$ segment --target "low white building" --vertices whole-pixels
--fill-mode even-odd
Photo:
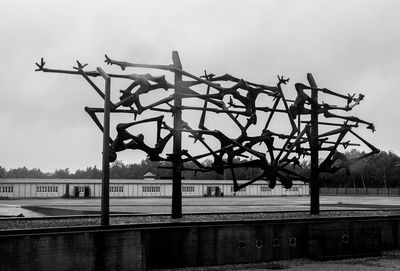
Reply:
[[[10,179],[4,178],[0,180],[0,198],[45,198],[68,197],[101,197],[101,179]],[[292,188],[286,189],[278,182],[274,189],[270,189],[267,182],[262,181],[256,182],[234,193],[233,184],[232,180],[182,180],[182,197],[189,197],[218,196],[256,196],[260,197],[265,196],[302,196],[309,195],[309,188],[308,184],[298,181],[294,181]],[[110,197],[171,197],[172,193],[172,181],[165,179],[149,179],[140,180],[128,179],[111,179],[109,189]]]

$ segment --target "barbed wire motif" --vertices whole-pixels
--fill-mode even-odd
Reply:
[[[311,155],[311,140],[318,140],[318,151],[327,152],[325,159],[319,164],[319,172],[335,172],[343,168],[348,172],[350,165],[368,156],[378,153],[380,151],[354,131],[360,125],[365,125],[368,130],[375,131],[374,125],[357,117],[342,115],[334,112],[349,112],[365,98],[362,94],[343,95],[337,92],[324,88],[318,88],[300,83],[294,84],[296,97],[293,101],[286,98],[285,93],[284,87],[289,82],[289,78],[278,76],[276,85],[270,86],[251,82],[227,74],[219,76],[205,72],[200,77],[181,69],[179,55],[174,51],[173,56],[174,65],[155,65],[134,63],[115,60],[106,55],[105,64],[119,66],[123,72],[131,68],[152,69],[170,72],[186,79],[168,82],[165,75],[159,76],[129,73],[107,74],[111,78],[128,80],[127,87],[120,91],[119,101],[110,101],[110,114],[122,113],[133,115],[132,122],[120,123],[116,126],[116,138],[109,138],[110,162],[116,161],[118,153],[127,150],[139,150],[145,152],[151,161],[161,161],[177,163],[180,171],[190,170],[197,172],[205,172],[214,171],[221,174],[227,170],[231,172],[234,190],[237,191],[259,180],[267,181],[270,188],[274,188],[278,180],[285,188],[290,188],[295,180],[309,181],[310,177],[301,175],[296,169],[300,164],[300,160]],[[100,97],[105,100],[104,91],[91,79],[100,75],[98,71],[85,71],[86,64],[81,64],[78,60],[76,66],[71,70],[50,69],[45,67],[45,63],[42,58],[35,71],[80,75],[89,83]],[[193,140],[193,145],[199,144],[206,151],[195,155],[188,149],[181,149],[177,152],[165,153],[166,146],[177,133],[185,134]],[[218,122],[217,117],[222,115],[232,123],[240,133],[235,137],[219,129],[210,129],[209,121]],[[155,145],[151,145],[145,142],[145,136],[135,127],[145,123],[155,123],[157,128]],[[345,149],[349,146],[360,146],[361,143],[370,150],[358,157],[349,159],[337,148],[341,147]],[[309,117],[312,113],[312,107],[316,109],[315,113],[323,117],[325,121],[319,121],[318,126],[324,127],[325,131],[313,137]],[[326,96],[340,99],[344,102],[342,106],[321,102],[310,97],[308,91],[316,91]],[[103,107],[84,107],[87,113],[101,131],[105,128],[96,114],[105,112]],[[238,180],[235,171],[240,168],[256,169],[254,175],[246,181]],[[150,94],[160,90],[174,92],[161,98],[157,95],[153,95],[154,101],[146,106],[141,98],[146,94]],[[182,111],[196,111],[202,113],[196,122],[179,119]],[[286,123],[287,132],[274,131],[273,123],[277,120]],[[147,110],[159,115],[148,118],[140,118]],[[184,102],[195,99],[201,102],[199,106],[188,105]],[[179,114],[178,122],[168,123],[165,117],[175,117]],[[201,160],[210,158],[212,163],[205,165]],[[350,136],[360,143],[345,141]],[[264,101],[269,100],[270,104],[259,104],[259,100]],[[209,141],[219,142],[216,149]],[[340,123],[328,122],[329,119],[342,121]],[[185,166],[194,163],[195,168]]]

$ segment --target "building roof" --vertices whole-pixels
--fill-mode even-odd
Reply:
[[[74,185],[95,184],[99,184],[103,181],[100,179],[51,179],[29,178],[0,178],[0,186],[3,184],[70,184]],[[153,185],[161,184],[171,184],[173,180],[169,179],[156,179],[152,180],[136,179],[110,179],[110,184],[155,184]],[[183,179],[181,184],[194,184],[217,185],[223,185],[221,184],[233,185],[232,180],[191,180]],[[293,185],[305,185],[305,183],[301,181],[293,181]],[[267,184],[267,182],[260,180],[254,184]],[[246,181],[238,180],[239,183],[242,183]],[[278,181],[277,186],[281,185]]]
[[[154,178],[157,176],[151,172],[146,172],[148,173],[144,174],[144,178]]]

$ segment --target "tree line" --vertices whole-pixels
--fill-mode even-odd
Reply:
[[[400,158],[392,151],[387,152],[383,151],[378,154],[361,160],[351,166],[349,175],[342,169],[333,174],[320,174],[320,181],[321,187],[400,187]],[[45,173],[36,168],[30,169],[23,167],[8,170],[0,165],[0,178],[32,178],[65,179],[102,179],[102,171],[95,166],[84,169],[79,169],[74,172],[70,172],[68,168],[62,169],[58,169],[50,173]],[[170,164],[165,162],[154,162],[144,158],[140,163],[126,164],[118,160],[110,165],[110,177],[114,179],[143,179],[144,174],[150,172],[156,175],[156,178],[171,178],[172,174]],[[231,179],[232,177],[230,170],[225,170],[224,174],[219,174],[215,172],[204,172],[194,171],[195,165],[190,163],[184,167],[192,170],[182,171],[182,177],[186,179],[212,180],[227,179]],[[252,168],[237,168],[235,173],[238,180],[247,180],[261,172],[260,170]],[[303,160],[300,167],[295,168],[296,171],[304,176],[308,176],[310,168],[309,161]],[[361,153],[354,149],[345,154],[350,159],[359,156]],[[206,160],[202,163],[207,166],[213,161]]]
[[[333,174],[320,174],[320,180],[321,186],[326,187],[384,187],[393,188],[400,187],[400,157],[391,151],[387,152],[382,150],[379,154],[367,157],[350,166],[350,175],[346,174],[345,170],[341,170]],[[360,155],[360,153],[354,149],[345,153],[348,158],[351,159]]]

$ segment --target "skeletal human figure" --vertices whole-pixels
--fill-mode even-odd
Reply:
[[[121,95],[120,98],[120,102],[115,104],[116,108],[117,107],[121,106],[130,107],[135,104],[138,114],[140,114],[145,110],[149,108],[144,107],[140,102],[140,95],[147,93],[153,90],[160,89],[167,90],[173,86],[165,80],[165,76],[163,76],[156,78],[149,75],[145,75],[140,77],[137,76],[135,81],[129,86],[124,90],[120,90]],[[157,84],[150,84],[149,80],[155,81]],[[135,87],[139,87],[136,91],[132,93],[132,91]]]
[[[157,117],[129,123],[124,123],[118,124],[116,128],[117,132],[117,136],[110,146],[110,160],[111,162],[115,161],[116,157],[116,153],[124,150],[129,149],[135,150],[136,149],[144,151],[148,156],[151,161],[157,161],[166,160],[165,158],[161,158],[160,155],[163,151],[170,138],[172,137],[173,133],[169,132],[163,139],[160,135],[163,124],[163,116]],[[156,143],[154,147],[150,147],[144,143],[144,134],[133,135],[126,130],[135,125],[142,123],[152,122],[153,121],[157,121],[157,134]]]
[[[268,178],[271,187],[275,186],[276,180],[279,179],[284,181],[286,179],[283,175],[279,176],[272,170],[280,168],[274,160],[273,136],[283,137],[266,129],[263,130],[261,135],[251,137],[247,136],[247,130],[256,120],[256,115],[247,119],[247,124],[244,126],[237,126],[241,129],[241,134],[238,138],[232,139],[225,136],[218,131],[209,131],[204,124],[207,110],[207,99],[205,99],[203,110],[198,127],[202,130],[192,131],[193,137],[197,140],[202,139],[202,135],[212,135],[220,141],[221,148],[216,152],[210,151],[214,158],[212,169],[218,169],[218,172],[223,173],[222,169],[230,168],[231,170],[235,190],[240,189],[240,185],[237,184],[234,168],[245,166],[253,166],[256,164],[264,169],[264,174],[254,178],[253,181],[264,178]],[[279,81],[277,89],[280,91],[274,93],[274,97],[277,99],[271,112],[269,121],[276,109],[278,103],[281,98],[284,103],[287,110],[288,108],[280,87],[281,84],[286,84],[288,80],[278,76]],[[258,158],[250,163],[240,164],[234,163],[234,158],[243,155],[244,152],[248,152]],[[267,161],[264,153],[258,152],[251,148],[255,145],[264,142],[270,155],[270,161]],[[286,162],[285,166],[291,163],[295,163],[294,158]],[[295,125],[292,121],[293,133],[297,130]],[[224,163],[222,157],[227,153],[227,159]],[[209,96],[209,90],[210,86],[208,86],[206,95],[203,96]],[[223,96],[218,97],[218,94],[212,97],[215,98],[219,98]],[[287,180],[286,186],[290,186]],[[254,110],[259,110],[255,106]],[[211,78],[216,82],[215,78]],[[281,111],[285,113],[289,111]]]
[[[362,159],[365,158],[365,155],[359,156],[361,157],[351,159],[347,158],[345,154],[338,151],[335,151],[335,152],[332,157],[326,166],[329,166],[323,170],[326,172],[328,172],[332,173],[336,172],[341,169],[345,169],[346,174],[350,176],[350,167],[351,165],[356,163]]]
[[[329,118],[338,118],[357,123],[362,123],[367,125],[367,129],[369,129],[373,132],[375,131],[375,127],[373,123],[368,122],[353,116],[342,116],[335,114],[332,113],[327,110],[325,111],[324,112],[324,117]]]
[[[357,134],[353,131],[351,129],[349,126],[344,125],[330,134],[339,134],[339,135],[335,143],[331,148],[331,150],[327,156],[322,162],[319,167],[320,172],[328,172],[333,173],[342,168],[346,168],[346,174],[350,175],[349,166],[359,161],[360,160],[372,155],[376,154],[381,151],[375,147]],[[338,145],[343,144],[342,142],[347,133],[349,133],[356,137],[370,149],[370,152],[364,153],[358,157],[349,159],[343,154],[337,151]],[[348,144],[348,140],[345,144],[344,146]]]
[[[345,96],[325,88],[315,88],[305,85],[301,83],[295,83],[295,87],[297,94],[297,96],[293,104],[290,109],[291,113],[294,118],[298,115],[303,114],[310,114],[311,110],[304,107],[306,103],[316,105],[318,113],[324,113],[328,110],[333,109],[338,109],[347,111],[351,110],[354,106],[359,104],[362,99],[363,101],[364,95],[359,94],[358,98],[354,98],[355,95],[351,95]],[[324,108],[321,111],[321,106],[308,95],[303,91],[307,89],[314,90],[339,97],[347,100],[347,107],[338,107],[334,105],[324,104],[323,105]],[[350,105],[351,102],[354,102],[354,104]]]
[[[311,109],[305,108],[305,103],[313,104],[316,106],[317,114],[323,114],[327,118],[340,118],[349,121],[366,124],[368,129],[372,130],[374,133],[375,129],[373,124],[365,121],[356,117],[350,116],[343,116],[332,113],[328,111],[335,109],[347,111],[350,111],[354,106],[359,104],[362,99],[363,101],[364,95],[359,94],[358,98],[352,98],[355,96],[344,96],[336,93],[327,89],[313,88],[300,83],[296,83],[295,87],[297,94],[297,96],[292,106],[290,106],[290,113],[293,118],[296,118],[297,115],[311,114]],[[324,103],[320,105],[304,92],[305,89],[315,90],[345,98],[348,100],[348,105],[345,107],[340,107]],[[356,102],[352,105],[350,105],[351,101]]]
[[[255,100],[260,93],[264,93],[270,95],[276,95],[277,88],[249,82],[242,79],[239,79],[228,74],[221,76],[209,76],[205,79],[196,76],[170,65],[146,65],[113,60],[106,55],[106,59],[105,62],[110,65],[119,65],[123,71],[128,67],[143,67],[154,68],[172,71],[173,72],[178,72],[190,78],[195,79],[195,82],[183,82],[181,87],[203,83],[219,92],[215,94],[200,95],[202,94],[189,94],[189,96],[205,99],[211,99],[222,100],[227,95],[231,95],[242,103],[245,109],[245,111],[239,113],[247,116],[251,116],[255,114]],[[215,84],[216,81],[234,81],[236,84],[230,87],[223,87],[219,84]],[[247,91],[246,97],[240,94],[239,89],[242,89]]]
[[[104,127],[103,126],[98,118],[97,119],[96,113],[104,113],[104,108],[100,108],[84,107],[85,110],[94,122],[99,129],[103,132]],[[113,113],[126,113],[137,115],[137,111],[134,109],[111,109],[110,112]]]
[[[295,119],[297,115],[304,114],[310,114],[311,110],[304,107],[306,102],[310,103],[308,104],[316,103],[312,98],[303,91],[306,89],[310,89],[312,88],[301,83],[297,83],[296,82],[295,87],[297,94],[296,98],[292,106],[290,106],[290,112],[291,116]]]
[[[354,98],[355,94],[351,96],[349,94],[349,100],[346,106],[342,107],[325,103],[322,104],[322,107],[326,110],[339,110],[348,111],[352,110],[355,106],[360,104],[360,102],[364,99],[364,95],[360,94],[359,94],[358,98]],[[352,105],[351,102],[354,102]],[[325,112],[327,111],[323,111],[321,112]]]
[[[261,169],[262,172],[253,177],[249,181],[239,184],[236,178],[233,178],[234,190],[237,191],[244,187],[249,185],[259,180],[264,180],[268,181],[268,184],[271,189],[275,187],[277,181],[279,180],[285,188],[291,188],[293,183],[292,180],[296,179],[305,181],[307,179],[302,176],[291,170],[286,168],[287,164],[281,165],[276,166],[267,162],[266,160],[261,158],[261,159],[252,160],[243,162],[242,163],[234,164],[231,168],[232,175],[234,176],[234,168],[252,168],[252,167]]]

